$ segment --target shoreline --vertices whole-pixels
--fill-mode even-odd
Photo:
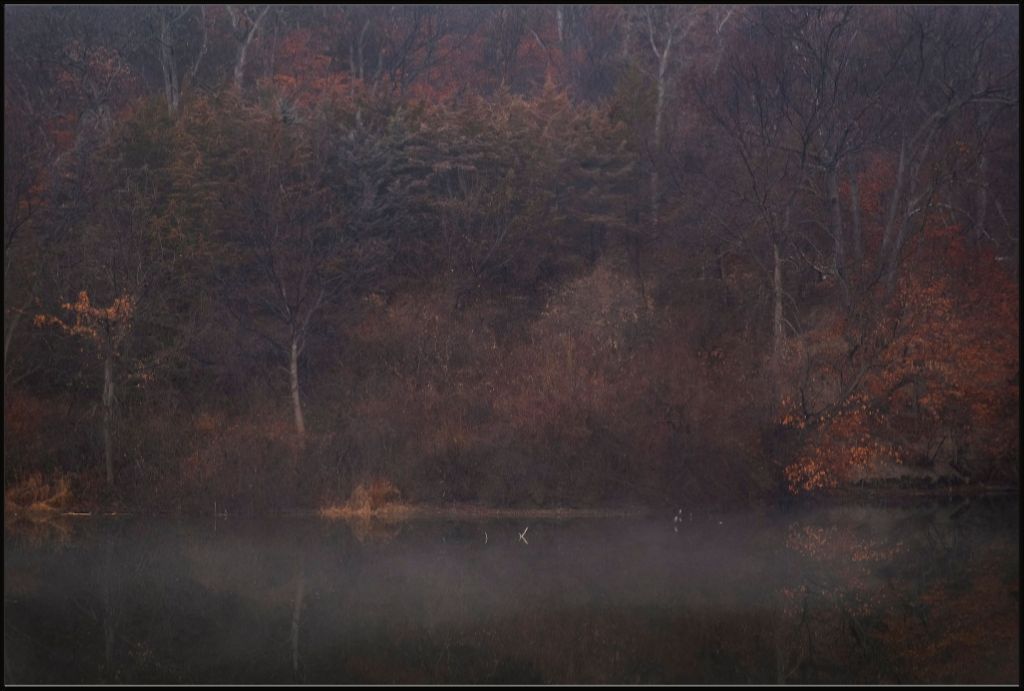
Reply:
[[[388,504],[372,509],[365,506],[357,508],[339,505],[316,508],[284,509],[259,513],[211,513],[183,511],[173,512],[150,512],[120,508],[101,508],[61,510],[51,507],[23,507],[7,503],[4,510],[5,523],[19,520],[38,521],[80,518],[158,517],[181,516],[199,518],[247,518],[275,516],[289,518],[317,518],[326,520],[375,521],[393,522],[421,520],[446,520],[469,521],[517,519],[556,520],[625,518],[638,518],[673,510],[669,507],[634,506],[615,508],[537,508],[497,507],[469,504],[437,505]],[[836,489],[809,495],[779,497],[775,502],[758,502],[748,505],[751,509],[800,505],[821,505],[884,501],[917,501],[926,500],[1019,497],[1020,487],[958,484],[932,487],[916,487],[882,486]],[[701,505],[701,510],[722,510]]]
[[[427,519],[474,520],[488,520],[522,518],[560,520],[586,518],[630,518],[648,515],[656,510],[646,507],[635,507],[620,509],[568,508],[510,508],[463,505],[440,506],[434,505],[403,505],[386,505],[376,509],[354,509],[344,506],[326,507],[315,511],[313,515],[330,520],[378,520],[393,521]]]

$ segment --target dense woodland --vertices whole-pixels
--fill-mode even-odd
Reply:
[[[754,502],[906,478],[924,482],[1017,485],[1019,478],[1019,9],[1014,6],[368,6],[5,6],[4,85],[4,489],[61,490],[76,505],[207,512],[213,503],[237,512],[320,506],[343,500],[359,482],[386,477],[412,502],[512,506],[592,506]]]

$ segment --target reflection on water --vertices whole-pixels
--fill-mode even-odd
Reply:
[[[634,520],[419,522],[381,527],[297,519],[208,521],[77,519],[57,529],[8,526],[5,536],[4,682],[563,682],[683,683],[688,682],[1017,682],[1019,677],[1019,582],[1017,501],[975,500],[930,505],[812,509],[767,513]],[[529,525],[528,544],[517,537]]]

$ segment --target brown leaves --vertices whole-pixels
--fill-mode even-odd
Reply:
[[[127,293],[117,298],[106,308],[93,306],[87,292],[83,290],[79,294],[76,302],[62,304],[62,308],[71,313],[71,319],[67,321],[55,316],[43,314],[36,315],[33,322],[37,327],[52,326],[59,328],[67,334],[80,337],[96,343],[106,340],[109,346],[114,347],[120,344],[130,331],[130,326],[135,310],[135,298]]]
[[[848,348],[832,334],[837,326],[846,331],[851,327],[828,318],[800,337],[799,362],[791,363],[790,379],[798,384],[810,410],[826,409],[809,424],[797,405],[795,392],[783,397],[779,420],[786,427],[803,431],[803,443],[795,461],[785,469],[790,492],[812,491],[861,478],[872,479],[906,471],[895,468],[907,460],[923,468],[939,468],[945,456],[964,462],[967,452],[980,464],[1014,458],[1019,433],[1013,410],[1019,403],[1019,391],[1013,380],[1019,368],[1019,327],[1017,286],[993,258],[968,246],[961,228],[930,225],[908,244],[914,259],[905,264],[893,300],[881,308],[863,342],[877,344],[872,352],[858,346],[858,356],[871,358],[857,389],[838,403],[833,400],[844,388],[829,384],[853,377],[859,365],[847,357]]]

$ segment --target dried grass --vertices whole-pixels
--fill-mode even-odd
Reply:
[[[367,484],[361,483],[356,486],[347,502],[343,505],[321,509],[320,515],[329,518],[395,518],[408,516],[414,510],[411,506],[401,503],[401,494],[397,487],[388,480],[378,478]]]
[[[55,482],[48,482],[41,473],[33,473],[21,482],[8,488],[5,492],[5,510],[17,512],[42,513],[56,512],[64,508],[71,502],[72,496],[68,481],[64,476],[59,476]]]

